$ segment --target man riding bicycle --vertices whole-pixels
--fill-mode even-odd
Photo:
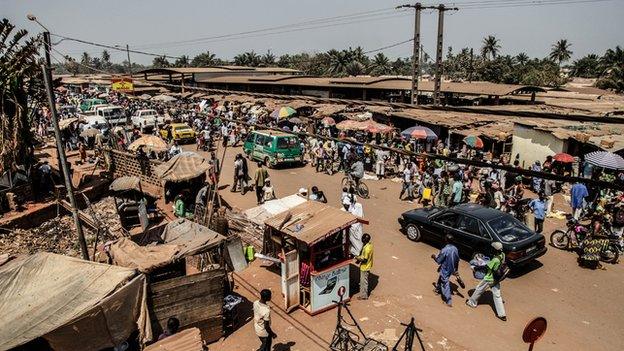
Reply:
[[[354,180],[356,187],[356,188],[359,187],[360,181],[364,176],[364,166],[363,162],[359,159],[355,159],[355,161],[351,163],[348,174],[350,178]]]

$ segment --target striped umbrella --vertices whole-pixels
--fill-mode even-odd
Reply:
[[[422,126],[415,126],[405,130],[400,133],[405,138],[409,139],[410,138],[423,140],[430,141],[436,140],[438,137],[432,130],[426,127]]]
[[[600,167],[607,169],[618,170],[624,170],[624,158],[616,154],[610,152],[604,151],[596,151],[585,155],[585,161],[595,166]]]
[[[477,136],[471,135],[464,137],[463,141],[467,146],[476,149],[481,149],[485,146],[481,138]]]
[[[286,106],[284,106],[273,111],[270,115],[272,117],[276,119],[284,118],[292,116],[292,115],[296,114],[296,110],[290,107]]]

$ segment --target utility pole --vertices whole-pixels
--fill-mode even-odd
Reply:
[[[54,91],[52,85],[52,76],[50,66],[42,65],[45,86],[52,119],[52,123],[54,128],[57,149],[60,159],[60,167],[64,176],[65,184],[72,210],[72,215],[76,228],[81,251],[83,259],[89,260],[88,250],[79,217],[79,213],[77,207],[70,175],[64,150],[55,105]]]
[[[395,7],[398,9],[403,8],[413,8],[415,13],[414,24],[413,50],[412,63],[412,80],[411,95],[410,104],[418,104],[418,82],[420,74],[420,51],[421,47],[420,40],[420,22],[422,9],[432,9],[435,7],[423,7],[421,3],[417,3],[413,5],[409,4],[399,6]]]
[[[440,90],[441,86],[442,66],[443,47],[444,17],[444,12],[451,10],[458,10],[458,8],[446,8],[442,3],[436,8],[438,11],[438,30],[437,39],[436,62],[435,72],[434,87],[434,105],[440,105]]]
[[[131,78],[132,76],[132,66],[130,58],[130,53],[129,46],[130,45],[126,44],[127,57],[128,63],[128,69],[130,76]]]

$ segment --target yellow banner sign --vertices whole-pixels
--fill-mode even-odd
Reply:
[[[122,92],[133,92],[134,89],[133,84],[132,78],[124,77],[120,77],[122,78],[112,78],[111,88],[113,91]]]

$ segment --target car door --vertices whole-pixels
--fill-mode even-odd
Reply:
[[[455,229],[457,221],[459,215],[456,213],[451,211],[447,211],[442,213],[431,220],[430,234],[435,238],[439,240],[443,239],[446,234],[455,234],[456,229]]]
[[[265,136],[260,134],[257,134],[255,140],[253,151],[252,156],[253,154],[253,158],[258,159],[263,159],[264,150]]]
[[[484,252],[483,249],[488,247],[491,239],[483,224],[478,218],[468,215],[463,214],[458,218],[457,227],[459,234],[456,239],[457,244],[462,246],[465,251],[471,254],[477,252]]]

